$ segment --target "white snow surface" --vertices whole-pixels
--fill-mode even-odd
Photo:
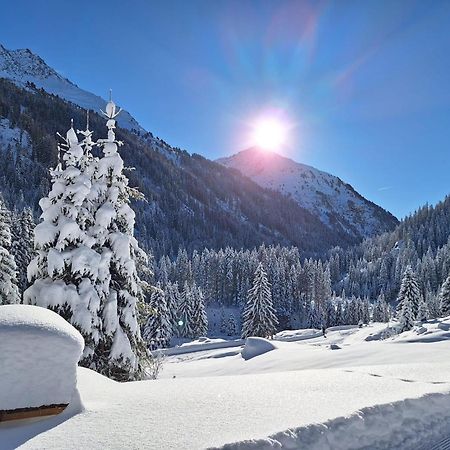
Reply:
[[[160,380],[119,384],[86,369],[79,369],[78,386],[84,408],[69,411],[63,416],[31,424],[0,426],[0,448],[5,450],[18,447],[30,449],[123,449],[202,449],[206,448],[245,449],[301,448],[310,449],[401,449],[430,448],[450,431],[450,363],[447,356],[450,349],[450,344],[445,337],[434,342],[407,342],[400,337],[383,340],[366,341],[367,336],[375,334],[386,328],[386,324],[374,324],[363,328],[352,327],[328,330],[327,338],[315,337],[288,342],[276,341],[273,350],[246,360],[241,355],[241,345],[231,349],[217,349],[167,357]],[[330,351],[331,343],[339,344],[342,350]],[[426,329],[441,329],[433,324],[423,324]],[[450,326],[450,319],[439,321],[444,326]],[[75,398],[73,405],[79,405]]]
[[[335,220],[347,232],[356,236],[367,237],[387,230],[394,226],[396,222],[394,217],[390,216],[379,207],[358,194],[350,185],[343,182],[340,178],[306,165],[298,163],[288,158],[256,148],[252,148],[240,152],[230,157],[218,159],[217,162],[227,167],[236,169],[263,187],[280,192],[290,197],[300,205],[314,214],[325,224],[332,227],[336,225]]]
[[[7,410],[56,404],[65,404],[69,403],[76,389],[76,367],[84,346],[84,341],[79,332],[61,317],[50,310],[35,306],[23,305],[1,305],[0,313],[0,410]]]

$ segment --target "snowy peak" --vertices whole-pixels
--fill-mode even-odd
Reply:
[[[9,51],[0,44],[0,73],[2,77],[17,81],[22,81],[27,78],[39,78],[44,79],[54,77],[62,79],[62,78],[55,70],[51,68],[38,56],[34,54],[28,49],[21,49]]]
[[[90,109],[98,112],[105,107],[107,102],[102,98],[80,88],[75,84],[60,75],[52,68],[46,64],[44,60],[32,52],[28,49],[8,50],[0,44],[0,78],[5,78],[13,82],[20,87],[31,88],[32,85],[43,89],[47,92],[58,96],[85,109]],[[122,111],[117,121],[120,126],[141,135],[147,133],[132,116],[126,111]]]
[[[337,177],[307,165],[301,164],[275,153],[253,147],[229,157],[218,159],[217,162],[227,167],[236,169],[263,187],[277,191],[292,198],[300,205],[319,217],[322,222],[332,229],[340,229],[357,238],[364,238],[393,228],[398,222],[396,218],[378,206],[364,198],[350,186]]]

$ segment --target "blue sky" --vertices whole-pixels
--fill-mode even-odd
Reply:
[[[449,193],[450,67],[450,2],[398,1],[252,1],[246,0],[132,1],[15,1],[2,8],[0,41],[7,49],[30,48],[61,73],[83,88],[105,96],[111,86],[116,100],[133,114],[144,127],[174,145],[213,159],[239,151],[248,144],[249,122],[269,111],[281,111],[293,125],[284,153],[296,160],[337,175],[354,186],[363,195],[401,217],[427,202],[434,203]]]

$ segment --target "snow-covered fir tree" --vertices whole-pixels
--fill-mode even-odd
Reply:
[[[194,297],[191,286],[185,280],[183,290],[181,294],[180,303],[178,310],[178,326],[179,330],[178,335],[181,337],[190,338],[194,338],[195,334],[193,321],[194,309]]]
[[[37,305],[51,309],[63,317],[78,329],[85,339],[85,347],[81,364],[90,367],[95,367],[94,358],[94,350],[99,340],[101,323],[98,315],[100,303],[96,287],[101,259],[100,255],[91,248],[96,241],[88,234],[88,228],[92,220],[91,202],[87,199],[91,193],[91,177],[83,163],[87,149],[80,145],[77,135],[72,125],[59,149],[60,160],[56,169],[52,170],[52,187],[48,196],[40,200],[42,222],[35,227],[35,248],[37,255],[29,264],[28,275],[32,284],[24,293],[24,303]]]
[[[257,268],[255,273],[253,285],[248,292],[247,301],[242,317],[242,337],[245,338],[250,336],[269,337],[274,335],[277,328],[278,322],[272,302],[272,298],[271,294],[270,285],[267,278],[267,275],[263,268],[262,263],[260,263]]]
[[[170,315],[167,305],[165,294],[158,283],[157,286],[153,288],[150,298],[150,306],[151,312],[143,328],[142,337],[146,342],[150,350],[168,347],[172,336],[172,327]]]
[[[238,334],[238,329],[236,319],[234,315],[232,314],[230,314],[227,321],[226,326],[225,334],[228,336],[234,336]]]
[[[224,308],[222,306],[220,314],[220,332],[223,334],[227,334],[227,327],[228,323]]]
[[[435,293],[431,291],[429,285],[425,292],[425,300],[427,304],[427,308],[429,312],[429,319],[433,319],[437,318],[441,316],[441,309],[439,293]]]
[[[389,307],[386,301],[383,293],[381,293],[378,297],[373,309],[373,321],[376,322],[388,322],[390,318],[389,311]]]
[[[450,274],[445,280],[441,287],[439,294],[440,308],[441,313],[444,317],[450,315]]]
[[[413,320],[417,315],[419,304],[421,298],[421,294],[419,286],[416,278],[410,266],[407,267],[404,273],[400,289],[398,296],[397,311],[401,313],[403,308],[403,303],[407,297],[410,303],[411,311]]]
[[[12,229],[13,241],[11,247],[11,253],[13,254],[17,267],[17,272],[18,286],[22,295],[28,285],[27,268],[34,255],[34,229],[35,225],[31,208],[26,208],[15,217],[15,223],[12,224]]]
[[[191,325],[194,337],[201,337],[207,335],[208,327],[208,320],[205,307],[204,298],[203,294],[200,288],[194,283],[191,286],[192,306],[192,310]]]
[[[172,335],[177,337],[179,330],[179,323],[178,313],[180,302],[180,294],[177,282],[173,283],[168,280],[165,286],[165,294],[167,306],[169,312],[170,318],[170,322],[172,329]]]
[[[400,332],[409,331],[414,325],[414,321],[413,306],[412,299],[408,296],[403,297],[402,307],[399,318],[400,324]]]
[[[399,303],[401,307],[399,319],[400,321],[400,330],[401,332],[410,330],[413,326],[418,312],[420,302],[422,301],[420,291],[413,273],[410,267],[408,266],[404,274],[399,294]]]
[[[0,199],[0,305],[5,304],[14,304],[20,302],[20,295],[17,278],[17,268],[14,257],[11,253],[10,213],[7,209],[2,199]]]
[[[417,321],[423,322],[429,319],[429,315],[430,315],[428,307],[426,300],[422,297],[419,303],[419,306],[416,318]]]
[[[103,152],[103,157],[96,161],[93,191],[97,194],[94,217],[95,221],[91,231],[95,239],[95,250],[100,256],[97,290],[99,294],[102,323],[101,339],[96,349],[97,370],[110,377],[120,381],[139,379],[143,376],[144,370],[142,363],[147,356],[146,346],[142,339],[138,322],[137,303],[142,300],[143,295],[140,281],[137,271],[137,259],[145,259],[145,254],[139,247],[134,235],[135,214],[130,205],[131,197],[141,198],[138,192],[128,186],[128,179],[123,173],[124,163],[117,149],[123,144],[115,139],[115,119],[119,112],[111,99],[106,106],[106,111],[108,138],[97,141]]]

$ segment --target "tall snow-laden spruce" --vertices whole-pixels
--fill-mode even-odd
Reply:
[[[400,314],[400,332],[409,331],[414,325],[414,320],[413,307],[412,302],[410,297],[405,297],[402,304],[402,308]]]
[[[445,280],[442,285],[439,294],[439,298],[441,314],[444,316],[446,316],[450,315],[450,274]]]
[[[417,281],[411,268],[408,266],[404,274],[401,285],[399,295],[399,306],[401,306],[400,315],[400,330],[401,332],[410,330],[413,326],[419,310],[419,305],[421,302],[421,295]]]
[[[17,272],[18,286],[22,296],[28,285],[27,270],[28,266],[34,255],[34,229],[35,225],[31,208],[25,208],[22,212],[17,215],[11,229],[13,236],[13,240],[11,248],[11,252],[14,256],[17,267]]]
[[[410,302],[411,311],[413,319],[417,316],[421,295],[420,289],[415,275],[410,266],[407,267],[404,273],[398,297],[397,311],[401,314],[405,298],[408,298]]]
[[[146,258],[145,252],[141,250],[134,236],[135,213],[130,206],[130,198],[141,197],[138,191],[128,186],[128,179],[123,173],[124,163],[117,149],[124,143],[116,140],[115,131],[115,119],[119,112],[111,98],[104,113],[107,119],[108,138],[97,141],[104,154],[96,163],[94,181],[97,200],[93,226],[91,232],[95,239],[95,249],[100,257],[97,289],[99,294],[102,323],[101,338],[96,350],[97,371],[119,381],[135,380],[144,376],[143,362],[147,356],[146,346],[141,336],[138,320],[137,304],[144,299],[136,266],[137,260]]]
[[[428,305],[424,298],[421,298],[419,305],[418,312],[416,318],[417,321],[423,322],[429,319],[429,314],[430,316]]]
[[[165,294],[158,282],[156,287],[153,288],[150,298],[150,304],[151,312],[143,328],[142,335],[150,350],[168,347],[171,341],[173,329],[172,330],[171,316],[168,307]]]
[[[384,294],[382,292],[378,297],[373,309],[373,321],[376,322],[388,322],[390,317],[389,316],[389,307],[385,300]]]
[[[192,289],[190,285],[185,281],[180,301],[178,312],[178,334],[180,337],[193,338],[195,337],[194,326],[193,322],[194,308],[194,301]]]
[[[169,313],[172,332],[172,336],[178,335],[179,329],[178,321],[179,321],[178,315],[178,311],[180,303],[180,294],[178,288],[178,284],[176,283],[167,282],[165,286],[165,293],[167,306]]]
[[[191,287],[193,307],[192,310],[193,315],[192,318],[192,326],[194,337],[201,337],[207,335],[208,327],[208,320],[205,307],[204,298],[203,294],[200,288],[194,283],[192,287]]]
[[[59,162],[56,168],[51,171],[52,179],[52,187],[48,196],[40,200],[42,222],[36,226],[34,240],[36,255],[28,267],[28,277],[32,284],[24,293],[23,298],[24,304],[32,304],[51,309],[63,317],[80,331],[85,340],[84,352],[80,363],[85,366],[95,368],[94,357],[94,350],[99,340],[100,322],[98,313],[100,303],[96,288],[100,260],[100,256],[92,247],[95,242],[88,232],[92,221],[91,201],[88,199],[91,194],[91,175],[83,161],[89,157],[90,148],[80,144],[72,124],[59,148]]]
[[[20,295],[17,278],[17,268],[14,257],[11,253],[10,213],[6,208],[4,202],[0,198],[0,305],[5,304],[15,304],[20,302]]]
[[[270,287],[266,273],[263,268],[262,263],[259,263],[255,273],[253,285],[248,292],[246,305],[243,312],[242,338],[246,338],[250,336],[266,337],[270,337],[275,334],[278,322],[273,305]]]

